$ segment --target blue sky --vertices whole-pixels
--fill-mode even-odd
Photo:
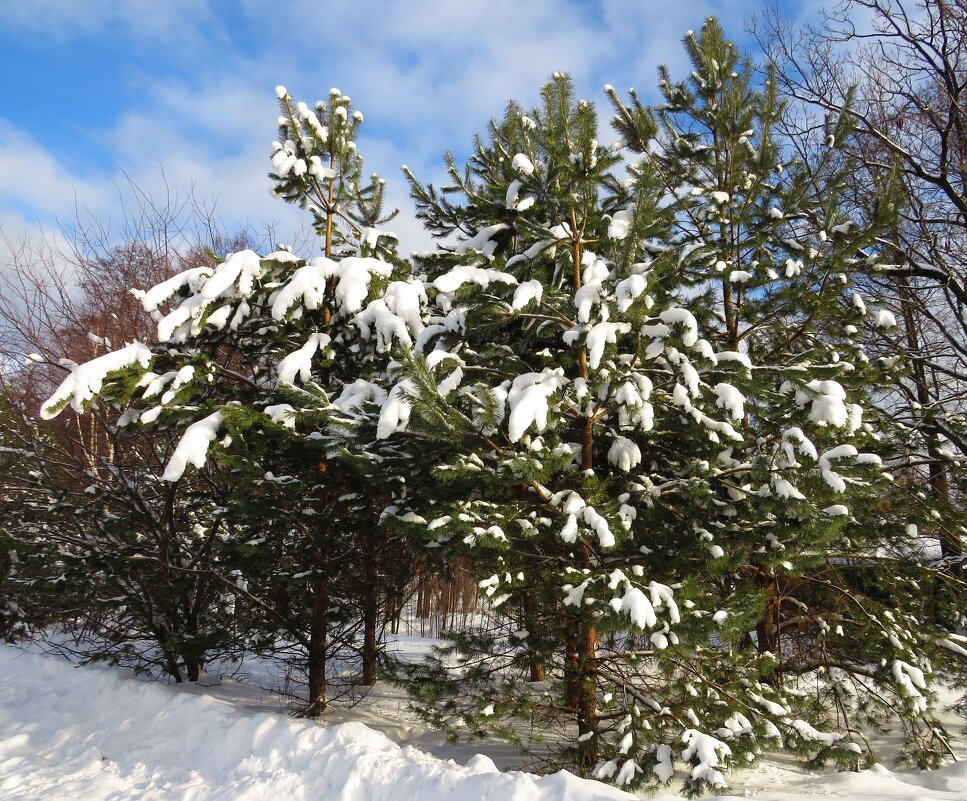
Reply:
[[[366,116],[359,147],[369,167],[387,177],[392,202],[404,212],[391,226],[401,235],[405,250],[428,242],[410,213],[399,166],[406,162],[420,178],[438,179],[443,150],[465,151],[473,135],[513,97],[531,105],[541,84],[555,69],[571,72],[583,97],[601,101],[603,84],[637,88],[645,98],[653,97],[656,64],[667,62],[675,74],[687,73],[680,37],[711,14],[719,16],[732,38],[744,39],[743,25],[763,4],[746,0],[593,0],[407,0],[273,0],[0,0],[0,230],[11,243],[73,222],[78,209],[103,221],[119,220],[128,178],[153,197],[193,190],[200,198],[213,199],[226,228],[277,220],[282,230],[295,225],[299,214],[269,196],[269,155],[278,113],[273,86],[285,83],[293,97],[311,102],[338,86]],[[813,16],[818,4],[796,13]]]

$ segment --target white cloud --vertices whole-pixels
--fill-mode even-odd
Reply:
[[[102,175],[82,175],[72,172],[69,166],[35,141],[26,133],[0,119],[0,208],[17,211],[26,217],[34,216],[41,220],[72,215],[78,203],[97,212],[106,209],[110,204],[110,185],[105,183]]]
[[[688,73],[680,41],[687,27],[699,28],[705,15],[714,10],[733,20],[729,33],[738,35],[747,4],[737,1],[668,4],[665,0],[604,0],[599,4],[545,0],[463,0],[456,2],[357,0],[275,2],[243,0],[232,19],[217,16],[207,2],[132,0],[35,0],[31,2],[0,0],[0,20],[10,29],[65,42],[80,36],[112,36],[112,46],[135,49],[145,42],[164,42],[169,61],[159,73],[140,79],[138,102],[92,135],[102,148],[99,170],[86,169],[59,151],[57,157],[21,130],[0,121],[0,208],[44,221],[73,218],[75,200],[94,214],[119,214],[118,186],[129,177],[149,194],[194,190],[199,195],[217,197],[219,214],[228,223],[305,219],[269,196],[269,146],[275,134],[274,84],[285,83],[295,97],[311,101],[335,85],[354,97],[354,105],[366,114],[360,149],[370,167],[387,177],[390,202],[404,207],[404,214],[389,226],[400,234],[404,251],[429,244],[412,213],[399,166],[407,162],[422,180],[440,180],[442,151],[468,152],[472,137],[514,97],[529,106],[537,102],[539,86],[554,69],[572,72],[581,95],[599,101],[603,126],[611,113],[600,88],[606,81],[621,87],[636,85],[644,97],[652,96],[657,63],[667,60],[678,75]],[[190,68],[174,68],[187,57]]]
[[[18,31],[26,34],[62,41],[93,35],[105,30],[118,27],[134,38],[141,39],[180,41],[183,46],[198,36],[207,27],[210,31],[215,18],[207,0],[107,0],[28,0],[0,0],[0,20],[8,32]]]
[[[66,238],[60,230],[46,227],[33,220],[15,212],[0,211],[0,282],[9,275],[16,262],[31,264],[50,261],[58,250],[66,249],[68,243]]]

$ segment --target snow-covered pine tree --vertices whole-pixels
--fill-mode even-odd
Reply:
[[[718,458],[735,491],[714,536],[731,571],[724,606],[759,583],[765,605],[752,638],[758,654],[774,664],[760,666],[761,677],[790,695],[808,686],[817,701],[817,713],[831,712],[842,734],[860,721],[896,723],[902,729],[907,755],[921,766],[933,765],[949,751],[945,735],[927,704],[931,660],[956,645],[923,607],[920,587],[934,572],[922,559],[910,560],[903,527],[883,511],[882,496],[891,492],[885,475],[874,481],[882,456],[896,456],[896,426],[878,402],[900,376],[896,359],[869,360],[863,346],[875,332],[896,326],[893,314],[859,292],[891,257],[878,244],[895,223],[900,194],[897,182],[886,180],[868,208],[851,208],[850,173],[853,165],[840,149],[852,132],[849,115],[827,121],[827,158],[807,169],[787,163],[771,132],[783,113],[771,75],[754,91],[750,70],[714,19],[683,40],[694,69],[689,82],[674,84],[662,69],[660,87],[666,101],[648,116],[633,95],[630,107],[609,92],[616,109],[615,125],[630,147],[658,167],[678,221],[679,279],[701,324],[720,330],[708,337],[716,350],[740,353],[751,366],[745,381],[735,382],[745,397],[744,444]],[[814,763],[829,757],[802,729],[784,741]],[[658,129],[658,147],[641,120]],[[757,497],[753,504],[740,497],[751,490]]]
[[[86,661],[104,661],[137,671],[155,671],[177,682],[197,680],[207,660],[225,654],[232,644],[228,622],[222,612],[223,586],[209,571],[217,557],[210,545],[216,496],[207,491],[210,475],[175,486],[160,479],[164,437],[106,429],[101,424],[38,425],[27,418],[13,421],[0,445],[15,462],[3,475],[0,496],[0,543],[9,571],[5,586],[35,636]],[[37,409],[34,404],[30,410],[20,409],[25,418]],[[171,567],[192,564],[191,572]]]
[[[902,174],[902,167],[889,155],[882,142],[865,131],[847,141],[843,158],[851,158],[849,187],[858,206],[872,209],[880,202],[885,184],[898,182],[902,189],[899,215],[876,245],[882,268],[863,277],[856,275],[855,288],[860,295],[878,297],[876,312],[862,315],[868,356],[899,367],[900,379],[889,382],[876,404],[889,411],[893,425],[889,433],[888,468],[895,479],[884,499],[883,523],[892,532],[890,550],[898,557],[921,564],[924,603],[937,623],[949,630],[962,629],[967,621],[963,579],[967,576],[967,511],[963,503],[967,469],[967,457],[963,456],[967,424],[962,403],[950,400],[957,395],[953,360],[941,368],[944,380],[931,379],[932,354],[956,340],[939,320],[947,320],[939,294],[930,288],[929,281],[906,274],[904,266],[917,258],[906,250],[923,243],[924,231],[943,224],[943,217],[924,213],[923,200]],[[796,130],[797,147],[820,176],[828,169],[829,149],[823,145],[828,132],[800,120],[812,133]],[[947,658],[937,661],[943,680],[955,687],[967,684],[967,659]],[[935,242],[949,239],[933,230],[926,238]],[[857,110],[853,105],[846,110],[852,120]],[[946,393],[947,401],[939,401],[937,393]],[[789,103],[798,103],[794,93]]]
[[[82,413],[93,400],[124,410],[120,424],[172,429],[183,433],[166,466],[165,481],[180,481],[189,465],[200,469],[211,454],[233,488],[220,511],[225,523],[219,544],[224,561],[224,582],[253,615],[262,615],[269,625],[268,638],[279,632],[305,647],[310,700],[305,714],[317,715],[326,709],[327,658],[334,647],[353,645],[349,630],[359,622],[359,599],[347,597],[347,585],[366,554],[377,550],[370,531],[383,504],[352,474],[346,465],[367,457],[345,453],[355,420],[367,420],[382,400],[379,386],[366,378],[365,365],[383,362],[393,341],[409,342],[421,328],[422,285],[406,281],[407,265],[394,256],[395,239],[374,228],[381,221],[382,181],[364,182],[354,139],[362,114],[352,112],[350,98],[333,89],[328,104],[294,104],[283,86],[276,89],[283,112],[272,158],[277,195],[310,209],[323,240],[324,256],[306,260],[283,248],[261,259],[252,250],[231,254],[218,267],[188,270],[138,295],[157,323],[157,344],[135,342],[76,368],[45,405],[43,415],[51,418],[69,404]],[[366,652],[372,665],[374,641]]]
[[[331,337],[333,362],[319,366],[316,382],[328,390],[332,405],[297,397],[292,400],[300,427],[313,433],[316,447],[325,447],[326,457],[317,466],[326,476],[332,527],[347,530],[346,548],[335,551],[346,600],[354,611],[361,610],[361,683],[370,687],[376,681],[379,612],[408,577],[402,541],[378,525],[380,515],[401,475],[390,469],[393,453],[376,456],[366,448],[375,440],[375,421],[385,393],[378,383],[390,360],[389,351],[396,338],[409,343],[408,329],[418,334],[424,293],[420,283],[407,280],[410,265],[396,255],[396,235],[381,228],[397,214],[384,214],[385,181],[375,172],[364,181],[362,160],[356,152],[355,131],[363,120],[362,112],[351,110],[351,100],[336,89],[330,90],[331,109],[319,102],[313,111],[304,102],[293,103],[280,86],[280,142],[273,145],[275,195],[310,211],[326,257],[375,257],[384,264],[368,283],[351,261],[346,264],[347,278],[339,277],[326,288],[321,308],[324,331]],[[385,462],[382,470],[374,473],[374,465]],[[329,113],[324,125],[319,118]]]
[[[67,414],[57,421],[39,422],[34,418],[40,403],[75,363],[103,354],[116,342],[150,328],[139,318],[140,304],[126,292],[126,279],[136,277],[150,283],[168,277],[174,269],[214,263],[199,247],[155,248],[136,236],[94,254],[94,246],[78,243],[71,279],[39,264],[14,263],[11,276],[0,291],[7,325],[3,343],[9,366],[0,380],[0,395],[6,408],[0,431],[0,451],[9,462],[0,472],[0,524],[13,550],[7,588],[36,637],[81,659],[109,661],[137,671],[155,670],[177,681],[197,679],[207,657],[223,654],[231,639],[220,613],[222,586],[207,573],[213,553],[206,540],[216,499],[198,488],[209,486],[204,475],[175,485],[161,480],[169,436],[117,430],[111,409],[93,410],[81,420]],[[153,234],[163,234],[192,221],[176,215],[168,219],[160,210],[153,220],[141,220]],[[170,564],[194,564],[198,572],[172,571]]]
[[[426,711],[433,723],[518,737],[511,718],[540,720],[546,732],[571,722],[557,751],[583,771],[624,784],[672,777],[671,745],[685,735],[696,788],[719,777],[715,764],[725,755],[685,712],[696,703],[683,688],[701,661],[719,662],[719,650],[708,647],[716,606],[705,589],[659,549],[678,535],[663,518],[669,508],[694,507],[701,490],[693,479],[695,437],[740,436],[730,422],[734,409],[717,407],[718,394],[694,395],[695,417],[682,417],[675,377],[698,389],[698,373],[663,359],[661,372],[653,364],[671,335],[699,348],[695,318],[678,304],[657,309],[647,287],[669,264],[675,218],[659,204],[664,194],[657,174],[646,165],[622,181],[617,174],[621,150],[598,145],[596,112],[588,101],[575,102],[571,80],[558,74],[543,90],[544,106],[526,115],[515,104],[477,147],[465,173],[450,162],[452,185],[443,192],[412,182],[420,214],[435,233],[463,241],[426,259],[436,312],[422,339],[427,356],[413,359],[406,374],[414,400],[409,430],[438,445],[434,475],[439,491],[421,496],[409,512],[422,518],[431,543],[466,555],[492,570],[481,584],[507,623],[501,632],[463,635],[426,664],[405,672],[425,701],[444,698]],[[739,678],[725,668],[715,669],[727,685]],[[655,501],[663,493],[680,496],[666,506]],[[526,685],[543,676],[550,684]],[[464,205],[450,200],[461,191]]]
[[[855,765],[864,747],[852,740],[855,718],[897,719],[921,761],[930,761],[946,744],[929,710],[928,663],[922,653],[943,634],[921,623],[913,574],[878,551],[885,534],[874,524],[880,474],[876,427],[877,408],[868,405],[869,389],[884,373],[863,354],[861,300],[851,290],[851,273],[875,267],[859,254],[890,216],[892,197],[883,197],[875,220],[845,217],[840,176],[832,172],[822,194],[811,194],[771,137],[781,109],[770,80],[761,87],[712,19],[684,40],[695,70],[685,85],[661,78],[666,102],[652,113],[634,99],[627,107],[609,87],[622,143],[602,148],[592,104],[574,101],[571,82],[558,74],[543,90],[544,107],[525,115],[515,103],[477,144],[465,171],[449,158],[450,185],[441,192],[410,179],[421,219],[448,243],[424,261],[435,312],[403,374],[413,403],[408,430],[436,452],[435,486],[404,507],[431,543],[493,567],[481,584],[508,625],[497,634],[459,636],[435,658],[409,673],[432,721],[451,729],[519,736],[513,720],[571,721],[558,745],[582,771],[626,785],[669,781],[684,761],[689,793],[724,783],[722,768],[751,762],[762,749],[784,745],[816,764],[831,759]],[[527,685],[537,664],[550,683]],[[839,122],[829,146],[849,131]]]

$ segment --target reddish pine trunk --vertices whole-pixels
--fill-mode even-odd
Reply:
[[[597,710],[596,705],[597,683],[597,671],[596,656],[597,638],[596,627],[590,621],[577,640],[577,664],[578,670],[577,689],[578,693],[577,716],[579,737],[589,735],[586,739],[579,741],[578,766],[582,775],[589,775],[600,758],[596,733],[597,727]],[[583,543],[580,547],[582,566],[590,569],[592,553],[588,545]]]
[[[579,639],[578,648],[579,681],[578,688],[578,732],[580,736],[591,734],[589,738],[579,743],[578,766],[582,775],[589,775],[599,759],[598,747],[596,735],[596,694],[597,690],[596,655],[597,636],[595,626],[590,626]]]
[[[537,599],[534,592],[530,591],[524,594],[524,627],[528,632],[530,637],[534,637],[538,629]],[[545,680],[545,668],[541,656],[532,649],[529,653],[530,682],[536,682]]]
[[[565,642],[565,664],[564,668],[565,674],[566,704],[568,708],[577,710],[579,703],[580,674],[578,657],[577,640],[569,637]]]

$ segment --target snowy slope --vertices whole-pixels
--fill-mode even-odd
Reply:
[[[476,756],[463,766],[428,755],[412,747],[401,747],[359,722],[325,726],[268,712],[254,712],[208,696],[125,678],[115,670],[93,667],[75,668],[61,659],[0,646],[0,798],[4,801],[126,801],[132,799],[176,801],[261,801],[319,799],[330,801],[476,801],[483,798],[498,801],[590,801],[633,798],[612,788],[562,772],[547,777],[498,772],[487,756]],[[956,801],[967,798],[967,761],[927,774],[901,774],[880,768],[860,773],[810,777],[771,764],[734,778],[745,796],[785,801],[825,795],[839,798]]]
[[[116,671],[92,667],[76,668],[59,659],[0,646],[0,799],[24,801],[122,799],[206,801],[300,801],[306,799],[333,801],[430,801],[486,799],[524,801],[623,799],[631,797],[595,782],[584,781],[565,772],[539,778],[522,773],[499,773],[487,757],[477,757],[464,767],[440,760],[411,747],[399,747],[379,733],[359,723],[324,726],[269,713],[249,713],[209,697],[178,692],[175,688],[121,678]]]

